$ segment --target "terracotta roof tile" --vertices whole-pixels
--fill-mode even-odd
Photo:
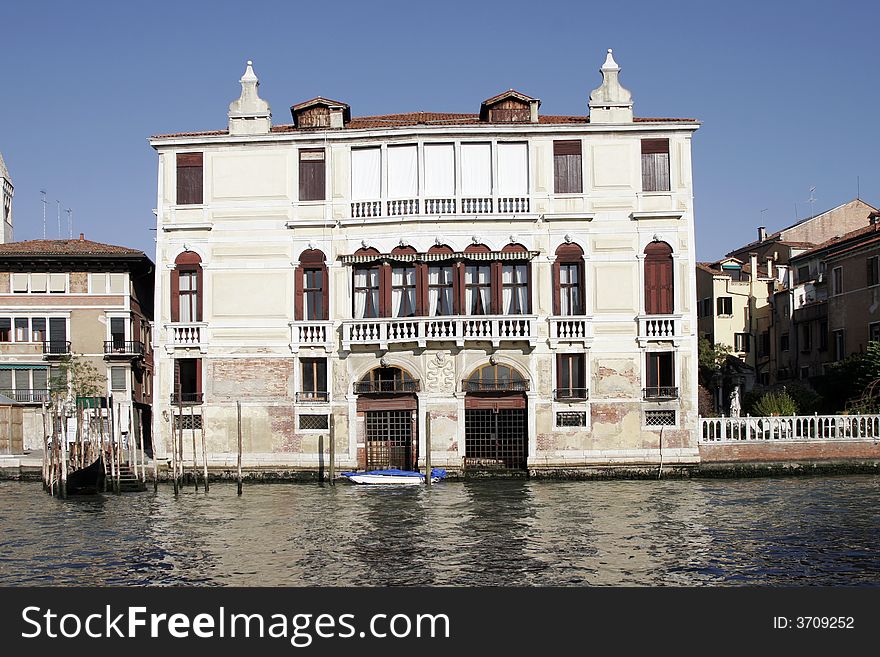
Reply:
[[[817,253],[838,245],[842,246],[854,240],[858,240],[858,243],[835,252],[835,254],[859,247],[865,244],[872,243],[875,239],[871,237],[865,240],[860,240],[859,238],[876,233],[880,233],[880,224],[867,224],[869,225],[830,239],[796,256],[797,259],[813,256]],[[876,237],[880,238],[880,234]]]
[[[34,240],[14,242],[0,244],[0,256],[55,255],[61,256],[124,255],[146,256],[142,251],[125,247],[100,243],[88,240],[70,239],[68,240]]]
[[[365,129],[407,127],[419,125],[486,125],[487,123],[480,120],[479,114],[424,112],[405,113],[356,117],[352,118],[345,129]],[[540,115],[538,124],[547,125],[589,124],[589,117],[577,115]],[[188,132],[154,135],[153,139],[184,137],[221,136],[228,134],[228,130],[214,130],[216,131]],[[695,118],[662,118],[638,117],[633,120],[637,123],[697,123]],[[294,124],[272,125],[271,133],[284,133],[302,131],[324,130],[327,128],[314,128],[298,129]],[[527,123],[520,125],[531,125]]]

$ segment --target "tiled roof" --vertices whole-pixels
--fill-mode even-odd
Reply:
[[[795,258],[800,259],[813,256],[820,252],[835,246],[843,246],[850,242],[856,241],[856,243],[844,248],[835,251],[835,255],[873,242],[880,238],[880,224],[868,224],[868,225],[845,234],[828,240],[803,253],[800,254]],[[869,236],[865,239],[859,239],[865,236]]]
[[[7,256],[29,255],[40,256],[101,256],[124,255],[146,256],[142,251],[125,247],[94,242],[89,240],[70,239],[68,240],[34,240],[14,242],[0,244],[0,257]]]
[[[353,117],[344,129],[363,129],[409,127],[419,125],[490,125],[486,122],[481,120],[478,114],[425,112],[404,113],[358,117]],[[589,124],[589,116],[563,115],[540,115],[538,123],[542,125],[552,125]],[[228,129],[211,131],[189,132],[155,135],[154,139],[185,137],[220,136],[227,135]],[[697,123],[695,118],[659,118],[639,117],[632,120],[637,123]],[[302,131],[324,130],[327,128],[312,128],[298,129],[294,124],[272,125],[271,133],[284,133]],[[527,123],[514,125],[532,125]]]

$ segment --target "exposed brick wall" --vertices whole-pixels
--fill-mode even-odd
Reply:
[[[6,294],[10,293],[10,274],[7,272],[2,272],[0,275],[0,294]]]
[[[868,441],[830,441],[826,442],[775,442],[705,445],[699,445],[701,461],[708,463],[800,461],[846,460],[851,459],[880,459],[880,443]]]
[[[88,294],[88,274],[85,272],[70,272],[70,293],[77,293]]]
[[[269,399],[274,400],[293,399],[289,391],[292,386],[294,367],[292,359],[274,358],[243,358],[241,359],[210,359],[206,361],[210,370],[207,378],[211,381],[213,398],[220,401],[254,399]]]

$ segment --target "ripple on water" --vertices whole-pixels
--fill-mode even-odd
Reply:
[[[0,585],[456,585],[880,585],[880,476],[836,477],[731,480],[562,482],[514,481],[445,482],[430,489],[276,484],[247,487],[240,498],[232,485],[215,485],[208,496],[186,488],[176,500],[169,488],[138,494],[57,500],[44,495],[38,483],[0,482],[5,511],[0,518]]]

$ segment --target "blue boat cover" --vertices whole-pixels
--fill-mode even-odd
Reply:
[[[347,477],[359,475],[396,476],[417,477],[424,478],[424,474],[416,471],[407,471],[396,469],[386,469],[382,470],[377,470],[362,472],[342,472],[341,474]],[[432,468],[432,478],[437,478],[442,479],[446,477],[446,469]]]

